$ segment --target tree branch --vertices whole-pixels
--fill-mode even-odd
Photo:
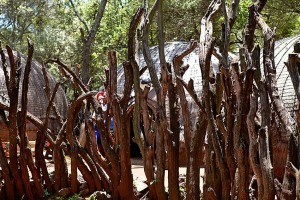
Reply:
[[[69,0],[70,3],[73,10],[75,14],[78,18],[83,24],[87,32],[89,33],[90,31],[86,22],[87,21],[84,21],[76,9],[73,1],[71,0]]]
[[[89,31],[89,34],[87,40],[88,45],[91,45],[94,40],[96,33],[100,25],[100,23],[102,19],[104,12],[106,6],[107,0],[101,0],[101,4],[100,2],[97,13],[95,19],[94,23],[93,23],[91,31]]]

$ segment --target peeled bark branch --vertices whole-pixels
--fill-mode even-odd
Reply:
[[[254,92],[251,97],[251,104],[249,112],[247,118],[247,124],[249,136],[249,155],[250,163],[254,172],[256,178],[258,193],[258,199],[263,199],[264,190],[263,192],[262,172],[260,167],[259,156],[258,158],[259,153],[258,144],[258,136],[255,129],[254,119],[258,108],[258,91],[254,91]]]
[[[199,162],[200,164],[199,156],[201,150],[202,152],[204,142],[207,125],[207,122],[204,116],[204,109],[194,89],[193,84],[191,79],[188,87],[182,78],[185,72],[182,67],[186,67],[183,62],[182,59],[190,53],[196,48],[197,44],[196,42],[192,42],[189,48],[185,50],[182,54],[176,56],[173,60],[174,71],[177,77],[176,81],[177,85],[178,94],[180,98],[180,102],[181,106],[184,130],[185,146],[187,157],[187,176],[186,183],[187,199],[193,199],[191,198],[200,199],[199,180]],[[198,114],[199,117],[194,127],[192,127],[192,121],[191,123],[189,104],[186,98],[184,87],[187,89],[190,95],[194,100],[201,110]]]
[[[228,53],[230,41],[230,38],[231,30],[234,24],[236,19],[237,9],[239,5],[239,0],[236,0],[232,1],[230,10],[228,10],[227,2],[224,0],[222,0],[222,4],[225,22],[222,25],[222,43],[223,45],[221,46],[222,58],[222,63],[223,67],[228,68],[229,68],[229,57]]]
[[[283,135],[282,136],[282,140],[287,142],[290,136],[294,132],[293,127],[294,121],[290,115],[285,108],[283,102],[278,93],[278,89],[276,85],[276,68],[274,58],[275,31],[276,30],[272,31],[262,18],[260,16],[258,13],[255,13],[255,19],[258,25],[262,30],[264,38],[264,51],[263,60],[265,75],[266,79],[268,83],[268,93],[272,102],[274,109],[280,120],[285,130],[285,134]]]
[[[273,168],[271,160],[270,149],[269,141],[270,133],[270,107],[269,102],[266,85],[265,82],[262,82],[262,86],[264,86],[260,88],[261,98],[260,96],[261,104],[262,122],[262,126],[258,133],[259,141],[259,157],[262,174],[264,189],[263,199],[269,200],[274,199],[275,193],[274,183],[273,178],[274,180]]]
[[[295,171],[299,166],[298,161],[298,157],[299,149],[297,139],[294,135],[291,135],[289,142],[288,148],[288,152],[287,159],[286,169],[281,187],[281,191],[280,196],[281,199],[294,199],[296,198],[296,194],[295,185],[297,186],[297,181],[299,181],[296,175],[294,178],[293,175],[294,173],[290,174],[292,168],[295,173],[297,171]]]
[[[133,179],[131,170],[130,149],[130,135],[127,121],[128,123],[129,114],[127,113],[128,109],[128,105],[132,88],[133,82],[133,70],[131,66],[129,61],[124,65],[125,81],[124,89],[123,93],[123,97],[120,102],[117,97],[117,59],[115,50],[108,53],[109,65],[110,68],[109,73],[109,80],[110,86],[107,91],[109,97],[108,101],[111,102],[111,107],[116,127],[114,130],[115,137],[119,137],[117,141],[119,145],[119,159],[115,161],[117,161],[120,168],[120,182],[118,188],[121,199],[136,199],[133,192]],[[108,138],[109,131],[106,129],[108,124],[104,124],[104,121],[102,121],[102,126],[99,126],[101,134],[101,139],[103,134]],[[110,118],[110,114],[104,116],[104,120],[108,121]],[[106,145],[105,149],[111,151],[106,141]],[[109,112],[110,107],[108,107]],[[117,170],[117,168],[114,169]]]
[[[74,81],[74,83],[78,84],[78,85],[84,92],[88,92],[89,91],[87,87],[84,84],[78,77],[74,71],[72,70],[65,64],[58,59],[49,59],[48,63],[49,62],[57,63],[60,66],[68,73],[69,73]]]
[[[46,95],[49,100],[48,108],[50,106],[52,107],[46,109],[54,108],[53,109],[57,118],[57,120],[60,124],[62,127],[63,121],[62,116],[61,116],[55,103],[54,104],[54,99],[57,91],[60,84],[58,82],[55,86],[53,90],[52,95],[51,94],[49,82],[46,69],[44,65],[42,65],[42,69],[45,83],[45,88],[44,88]]]
[[[156,141],[157,149],[156,147],[157,155],[157,175],[155,185],[157,194],[161,199],[166,199],[165,191],[164,186],[164,154],[165,154],[164,149],[164,135],[168,133],[167,127],[168,127],[166,119],[165,108],[165,101],[164,103],[167,88],[166,61],[165,62],[164,50],[163,27],[161,19],[162,19],[162,0],[157,0],[154,5],[150,13],[148,14],[146,9],[144,20],[142,27],[143,31],[142,42],[142,46],[144,58],[145,59],[156,94],[157,102],[156,108],[158,109],[156,114],[158,119],[156,122],[159,132],[156,136]],[[158,9],[159,25],[158,23],[159,31],[159,51],[160,63],[162,75],[162,84],[160,84],[155,66],[151,57],[150,51],[149,49],[148,32],[152,17],[156,9]]]
[[[214,0],[210,5],[207,12],[204,16],[201,21],[201,29],[199,49],[199,57],[200,67],[202,72],[203,88],[203,93],[205,105],[205,109],[206,115],[208,122],[208,131],[211,136],[212,142],[216,155],[217,163],[220,169],[221,177],[223,185],[222,192],[222,199],[230,199],[230,183],[229,172],[228,168],[222,149],[222,145],[218,139],[217,128],[214,117],[212,112],[211,97],[209,90],[209,80],[211,56],[213,51],[214,43],[215,39],[212,36],[213,31],[212,22],[212,18],[215,13],[220,7],[222,1]]]
[[[300,187],[300,173],[298,169],[294,166],[292,162],[288,161],[286,165],[286,169],[291,175],[295,177],[296,181],[296,199],[300,199],[300,191],[299,193]]]
[[[19,163],[17,156],[18,134],[19,133],[17,120],[18,106],[19,83],[21,75],[20,70],[17,70],[20,66],[19,58],[16,59],[19,61],[15,62],[15,61],[12,49],[7,46],[7,51],[10,63],[10,79],[6,80],[8,96],[9,96],[9,105],[8,110],[10,114],[8,118],[9,122],[9,146],[10,164],[10,168],[14,179],[18,194],[22,196],[25,195],[24,185],[23,180],[20,171],[18,167]],[[7,70],[5,70],[7,74],[5,75],[6,79],[9,75]],[[5,69],[5,63],[4,66]],[[23,175],[26,176],[26,174]]]
[[[75,115],[76,117],[79,110],[78,108],[81,106],[82,101],[86,99],[91,97],[94,93],[87,93],[83,95],[82,95],[75,101],[71,104],[69,110],[68,109],[66,128],[66,137],[70,144],[71,150],[71,188],[73,193],[77,193],[78,190],[77,169],[78,145],[76,141],[77,140],[73,132],[73,128],[75,120]]]

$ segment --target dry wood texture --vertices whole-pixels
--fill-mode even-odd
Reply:
[[[275,57],[275,31],[268,26],[260,14],[266,3],[264,0],[257,1],[249,6],[247,23],[243,31],[243,44],[239,49],[239,56],[230,55],[230,36],[238,13],[239,1],[213,0],[201,21],[201,32],[199,42],[183,43],[164,43],[164,1],[156,0],[149,11],[149,2],[145,0],[143,8],[139,8],[133,17],[128,32],[127,60],[119,66],[116,51],[112,50],[108,52],[108,67],[105,71],[106,78],[103,83],[102,97],[107,98],[106,109],[98,98],[98,91],[91,91],[89,87],[88,64],[87,57],[83,54],[84,70],[82,77],[59,59],[48,60],[58,65],[62,74],[76,89],[76,94],[69,104],[68,109],[61,109],[57,99],[61,94],[59,83],[54,84],[45,67],[39,68],[43,82],[44,91],[43,116],[37,116],[30,112],[30,75],[37,65],[32,59],[34,46],[28,39],[28,56],[20,55],[16,56],[10,47],[0,50],[2,69],[7,92],[6,101],[0,100],[1,125],[7,127],[9,143],[9,159],[0,145],[0,160],[1,170],[0,182],[4,184],[0,189],[0,197],[6,199],[44,199],[45,195],[65,192],[66,196],[77,194],[86,196],[96,191],[103,191],[113,199],[138,199],[146,196],[152,199],[260,199],[299,199],[300,182],[299,177],[299,137],[298,133],[300,121],[299,108],[293,114],[285,101],[277,74],[278,66]],[[147,188],[139,194],[135,188],[132,172],[130,149],[131,142],[136,142],[142,155]],[[297,42],[286,64],[298,104],[300,99],[300,42]],[[214,17],[222,11],[223,17],[220,52],[214,47],[218,38],[214,37]],[[149,48],[149,32],[157,17],[158,37],[158,47]],[[185,191],[182,191],[179,175],[180,157],[182,153],[186,159],[186,170]],[[90,30],[81,18],[88,34],[84,46],[88,55],[97,29],[96,24]],[[46,141],[53,152],[54,172],[50,174],[44,154]],[[36,127],[35,159],[29,145],[28,128],[32,125]],[[200,190],[200,164],[205,156],[205,169],[203,191]],[[106,1],[102,0],[95,19],[97,23],[101,20]],[[262,47],[255,44],[255,31],[260,31],[263,39]],[[80,138],[86,138],[84,143],[79,141],[76,127],[81,127]],[[165,172],[168,168],[168,191],[165,184]],[[94,127],[98,128],[100,136],[96,136]],[[143,86],[146,77],[148,82]],[[0,141],[4,141],[1,133]]]

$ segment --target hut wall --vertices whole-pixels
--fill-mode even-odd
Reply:
[[[30,122],[27,121],[26,127],[26,131],[27,135],[29,141],[35,141],[36,139],[36,134],[38,130],[38,128]],[[6,126],[3,121],[0,120],[0,137],[3,143],[4,142],[8,142],[9,140],[9,130]],[[50,119],[48,128],[53,131],[54,135],[53,134],[54,138],[57,132],[59,127],[59,124],[55,121]]]
[[[29,112],[41,120],[45,119],[46,112],[49,101],[44,91],[45,83],[41,64],[33,60],[31,68],[29,79],[28,98],[28,103],[27,108]],[[60,86],[56,94],[54,102],[62,118],[66,117],[68,105],[66,94]],[[8,104],[9,102],[5,80],[4,73],[2,69],[0,69],[0,101]],[[26,55],[20,54],[21,60],[21,64],[22,72],[20,81],[19,92],[19,99],[18,106],[20,109],[21,105],[22,85],[27,57]],[[27,133],[29,141],[34,141],[36,138],[36,133],[38,129],[32,124],[29,122],[27,122]],[[55,120],[55,114],[53,110],[51,110],[48,128],[52,130],[55,135],[56,130],[60,128],[59,124]],[[3,141],[9,141],[9,132],[3,121],[0,120],[0,136]],[[55,78],[47,71],[48,82],[49,80],[50,92],[54,89],[56,82]],[[8,64],[8,68],[10,68],[10,62],[9,64],[6,51],[4,50]],[[15,59],[17,58],[17,52],[13,51]],[[0,59],[0,66],[2,63]]]

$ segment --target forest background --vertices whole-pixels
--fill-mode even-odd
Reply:
[[[82,52],[84,47],[84,41],[92,29],[99,10],[100,0],[0,0],[0,39],[2,42],[21,52],[26,52],[27,46],[26,38],[29,37],[35,42],[35,52],[34,57],[37,61],[46,63],[49,58],[58,58],[74,68],[82,66],[83,60]],[[127,33],[132,16],[139,6],[143,5],[144,0],[109,0],[105,5],[103,15],[99,22],[99,26],[96,32],[90,47],[89,57],[89,73],[92,79],[91,85],[91,89],[97,89],[101,85],[101,81],[100,77],[104,74],[104,70],[107,65],[107,51],[116,49],[119,62],[126,60],[127,44]],[[165,41],[174,41],[179,40],[183,41],[198,40],[200,33],[200,21],[206,11],[210,1],[202,0],[191,0],[187,1],[171,0],[167,0],[164,7]],[[271,28],[276,27],[276,39],[280,39],[286,37],[300,34],[300,1],[296,0],[288,0],[282,1],[270,0],[263,11],[262,15]],[[256,0],[242,0],[240,4],[239,13],[231,34],[231,45],[230,47],[233,52],[242,42],[242,31],[248,15],[248,5]],[[150,46],[157,44],[157,24],[155,21],[151,26],[149,37]],[[50,71],[59,78],[59,72],[57,66],[48,64]],[[220,26],[215,26],[214,33],[217,37],[221,34]],[[220,24],[223,20],[223,15],[219,14],[214,22]],[[259,43],[261,36],[257,34],[256,38]]]

